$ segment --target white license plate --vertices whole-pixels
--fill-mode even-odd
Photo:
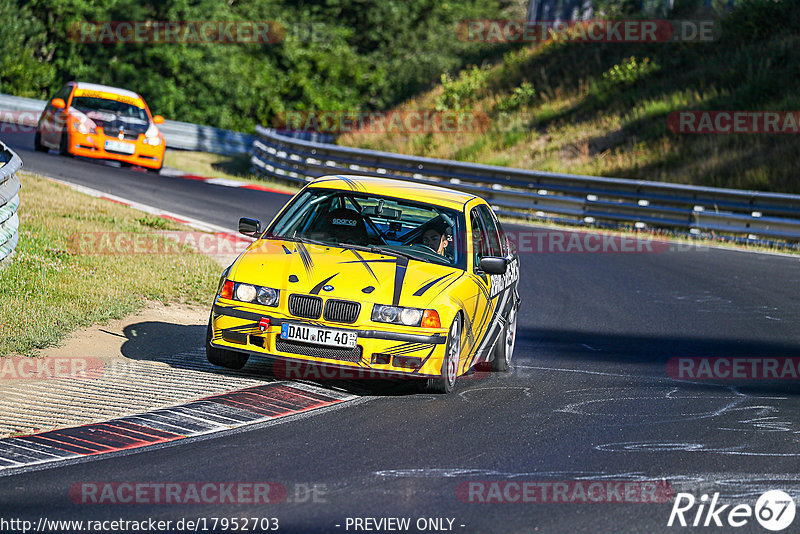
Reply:
[[[135,146],[132,144],[123,142],[107,140],[105,143],[105,150],[110,151],[119,152],[129,154],[133,154],[135,151]]]
[[[291,340],[313,344],[344,348],[355,348],[357,341],[357,334],[354,332],[330,329],[292,323],[281,323],[281,338]]]

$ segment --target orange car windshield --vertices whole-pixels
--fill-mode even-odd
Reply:
[[[92,119],[105,122],[120,119],[130,122],[141,124],[148,124],[149,122],[145,109],[127,103],[104,98],[92,97],[75,97],[72,101],[72,107],[82,112]]]

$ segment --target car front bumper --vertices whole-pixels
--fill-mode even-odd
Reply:
[[[74,130],[69,132],[69,152],[75,156],[118,161],[149,168],[158,169],[162,167],[165,150],[165,143],[163,139],[159,145],[155,146],[144,143],[141,136],[136,140],[124,140],[126,144],[133,145],[134,150],[133,154],[127,154],[106,150],[106,141],[119,141],[118,137],[108,137],[101,133],[89,134],[83,134]]]
[[[321,365],[327,368],[339,369],[325,377],[346,379],[397,376],[412,378],[440,377],[447,339],[447,329],[426,329],[421,332],[409,332],[410,327],[391,329],[374,329],[323,321],[310,321],[284,314],[277,310],[264,311],[241,303],[225,304],[218,301],[213,307],[211,320],[212,332],[211,343],[213,347],[277,359],[281,364],[277,366],[279,377],[288,379],[311,378],[316,376],[301,376],[305,373],[319,373],[303,364]],[[342,349],[320,345],[283,340],[280,335],[282,322],[310,325],[337,330],[355,331],[357,335],[356,349]],[[262,329],[259,325],[264,318],[269,319],[269,326]]]

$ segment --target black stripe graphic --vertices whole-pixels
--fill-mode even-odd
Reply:
[[[435,349],[435,346],[431,348],[431,349],[427,356],[423,359],[419,367],[412,372],[412,374],[417,373],[418,373],[420,369],[424,366],[433,354]]]
[[[295,245],[297,245],[297,250],[300,256],[308,277],[310,277],[313,271],[314,264],[310,254],[303,243],[299,242]]]
[[[402,257],[398,257],[396,260],[396,264],[393,299],[393,305],[396,306],[399,304],[403,284],[406,273],[408,262],[408,258]]]
[[[310,292],[310,294],[314,295],[318,295],[322,288],[339,273],[336,273],[331,276],[318,283]]]
[[[373,278],[377,281],[378,280],[374,272],[367,261],[355,250],[354,249],[350,249],[351,251],[365,267]]]
[[[428,290],[439,282],[452,275],[453,273],[448,274],[430,281],[418,289],[412,296],[421,296]]]

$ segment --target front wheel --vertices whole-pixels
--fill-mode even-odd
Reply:
[[[461,350],[461,335],[462,329],[460,316],[457,316],[452,323],[448,336],[446,347],[441,370],[441,377],[427,379],[425,390],[432,393],[450,393],[454,390],[459,366]]]
[[[493,359],[491,363],[491,370],[497,372],[504,372],[508,370],[511,359],[513,355],[516,337],[517,315],[518,306],[513,306],[510,312],[500,337],[495,343]]]
[[[71,156],[69,149],[69,136],[68,131],[64,130],[61,135],[59,147],[59,153],[63,156]]]
[[[241,369],[247,363],[249,356],[243,353],[222,349],[211,346],[212,332],[212,318],[210,318],[207,329],[206,340],[206,355],[209,362],[214,365],[231,369]]]
[[[34,137],[34,145],[35,151],[42,152],[47,152],[48,150],[41,142],[41,135],[39,131],[36,131]]]

